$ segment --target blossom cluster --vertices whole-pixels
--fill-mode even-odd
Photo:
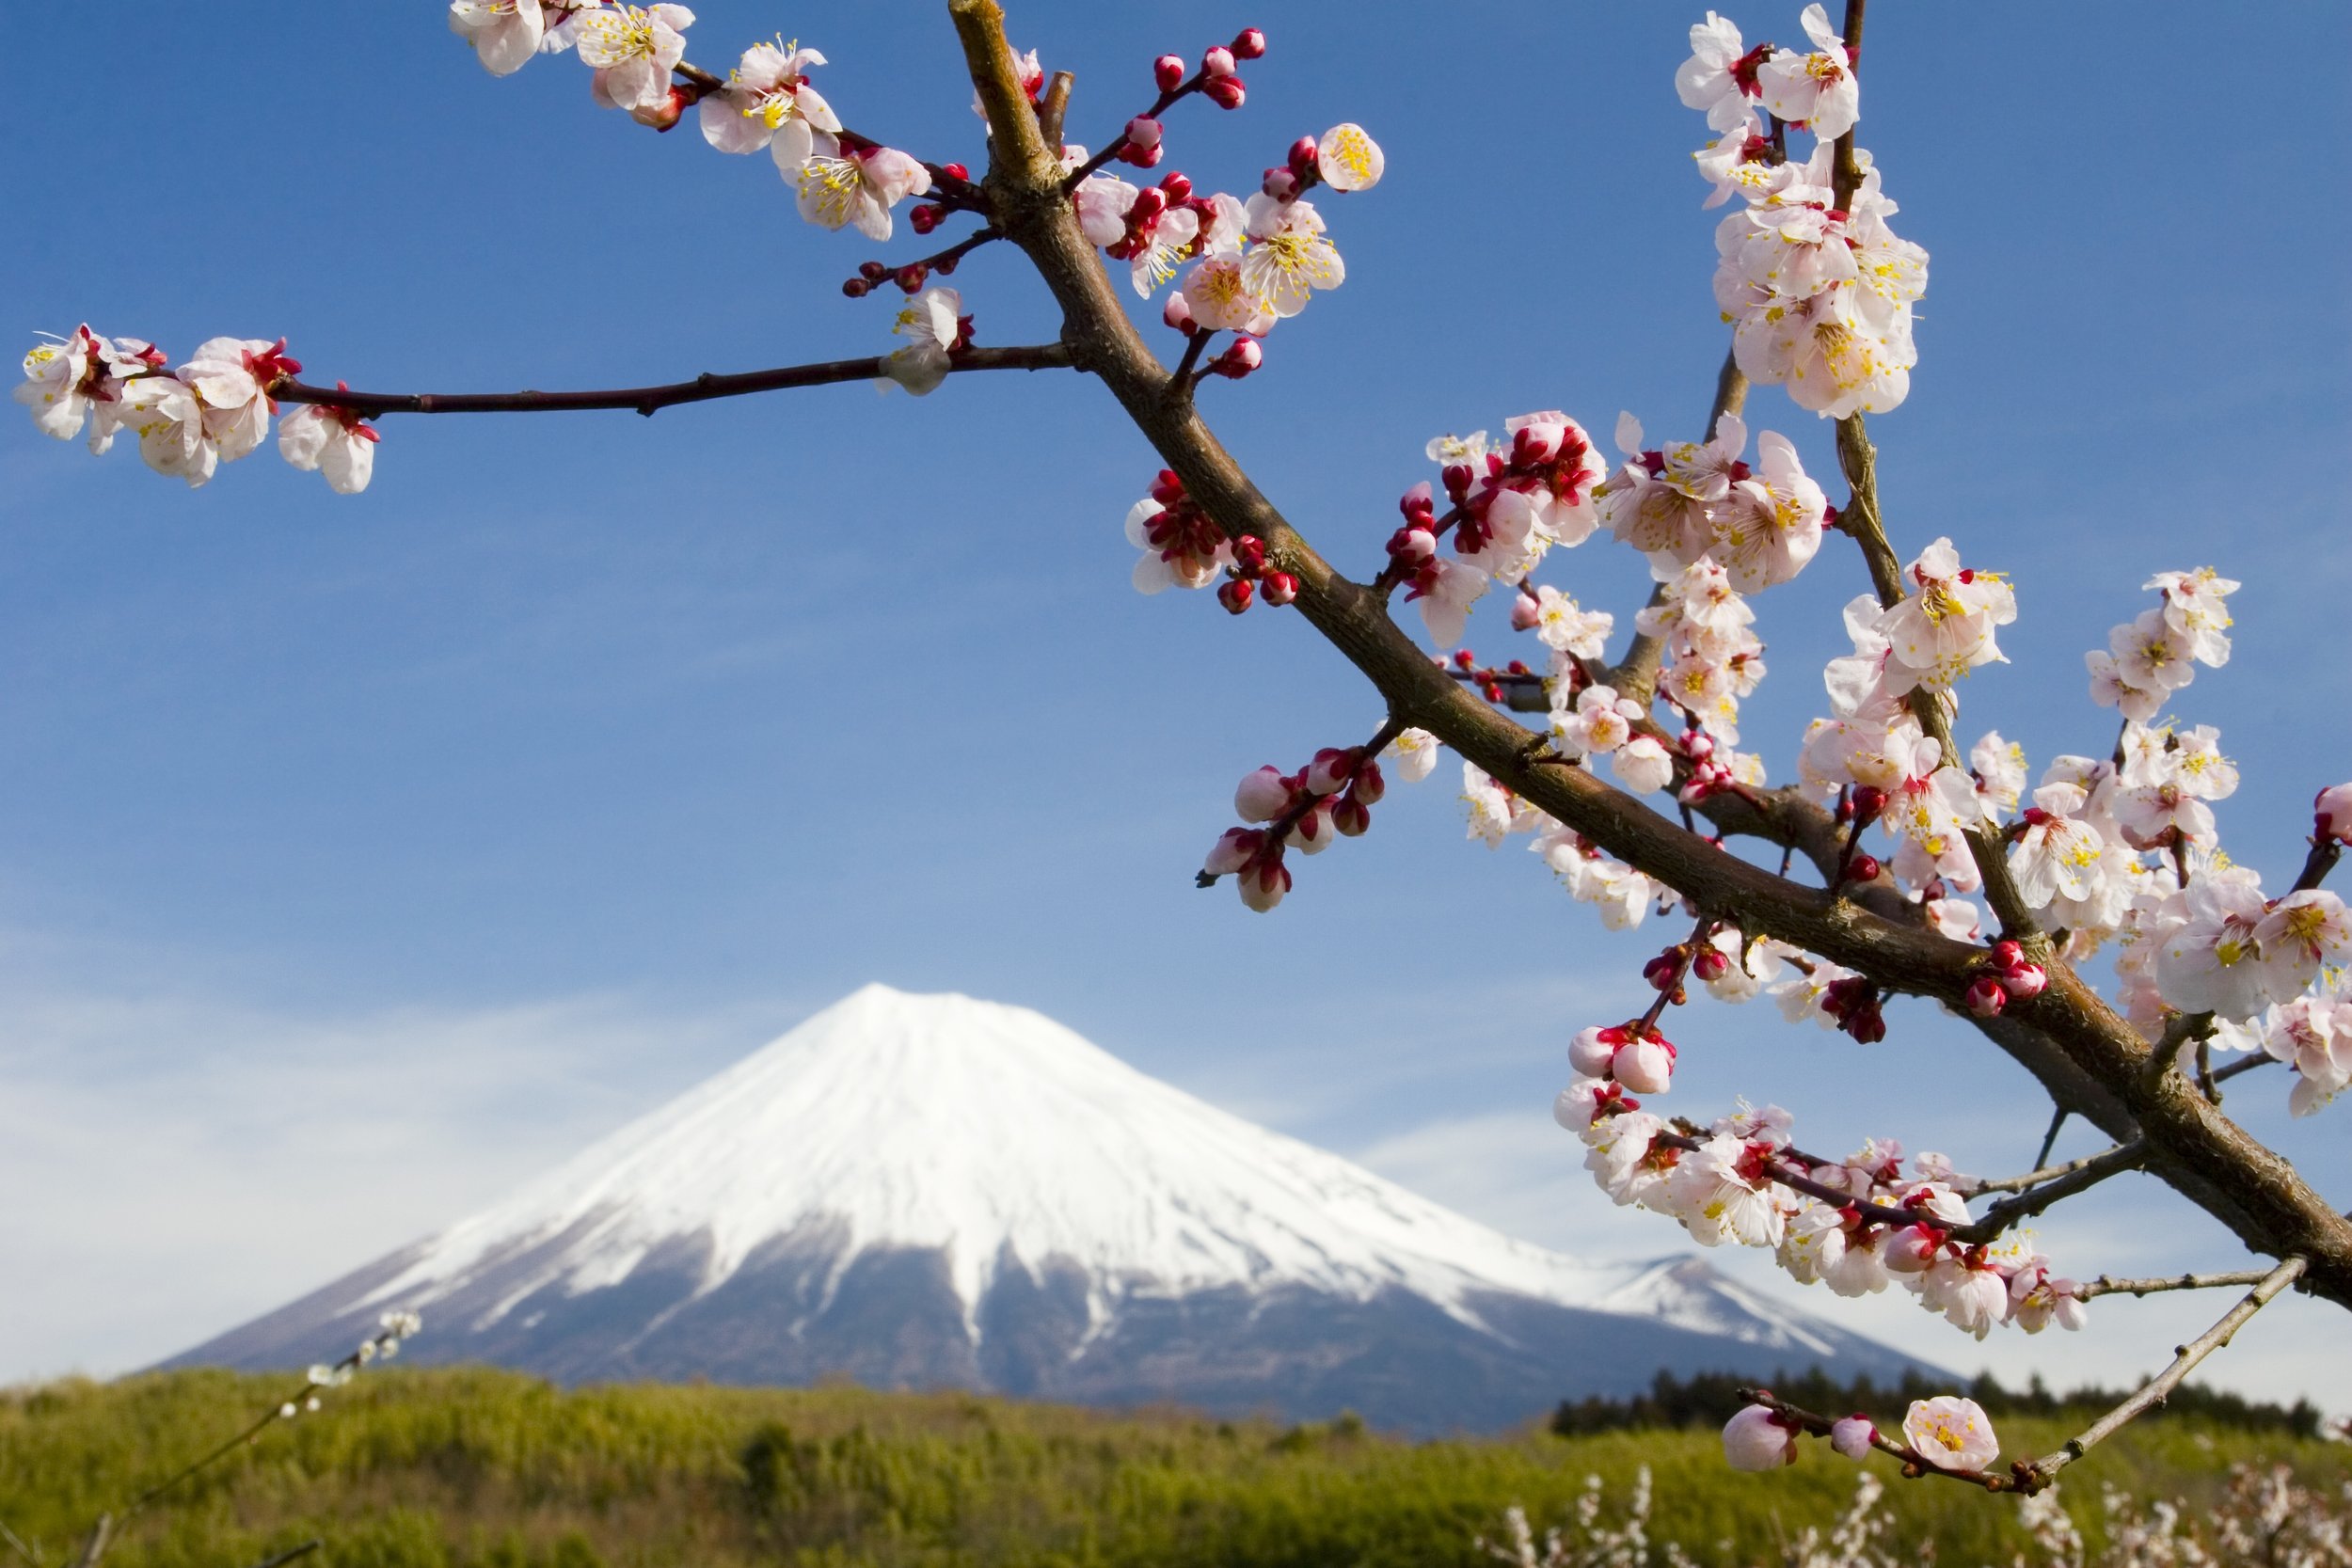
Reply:
[[[1901,1425],[1902,1452],[1927,1465],[1955,1472],[1983,1472],[1998,1458],[1999,1444],[1988,1416],[1978,1402],[1961,1396],[1939,1396],[1912,1402]],[[1779,1411],[1761,1403],[1745,1406],[1727,1422],[1721,1436],[1727,1463],[1733,1468],[1756,1473],[1795,1463],[1802,1424]],[[1856,1414],[1835,1421],[1828,1435],[1834,1449],[1857,1462],[1867,1456],[1882,1437],[1867,1417]]]
[[[1842,1161],[1817,1160],[1791,1148],[1789,1114],[1776,1106],[1744,1108],[1704,1131],[1682,1132],[1632,1097],[1669,1088],[1675,1051],[1648,1022],[1638,1020],[1611,1029],[1586,1029],[1569,1050],[1578,1077],[1558,1096],[1554,1117],[1586,1145],[1585,1167],[1614,1202],[1672,1216],[1703,1245],[1731,1243],[1772,1249],[1779,1265],[1801,1284],[1823,1284],[1838,1296],[1862,1297],[1899,1283],[1926,1307],[1979,1339],[2000,1323],[2037,1333],[2051,1325],[2078,1330],[2086,1319],[2075,1281],[2058,1275],[2023,1231],[1992,1243],[1962,1240],[1974,1222],[1947,1160],[1922,1153],[1907,1171],[1900,1143],[1874,1138]]]
[[[44,340],[24,355],[16,400],[30,406],[37,428],[56,439],[75,439],[87,428],[89,451],[103,454],[125,429],[135,435],[141,457],[151,468],[198,488],[209,482],[220,464],[245,458],[262,444],[279,407],[272,388],[302,369],[285,354],[286,342],[222,337],[204,341],[187,361],[172,369],[164,351],[145,340],[100,336],[84,324],[65,338]],[[280,420],[278,438],[279,453],[297,469],[320,472],[339,494],[363,491],[372,477],[376,430],[350,408],[317,403],[299,407]]]
[[[1706,205],[1720,206],[1737,193],[1744,203],[1717,228],[1716,303],[1732,328],[1738,366],[1753,382],[1782,385],[1798,404],[1829,418],[1890,409],[1904,401],[1916,356],[1911,315],[1926,286],[1927,252],[1895,234],[1885,221],[1897,211],[1866,150],[1851,151],[1858,176],[1849,195],[1838,195],[1838,138],[1850,137],[1858,117],[1858,86],[1850,51],[1817,3],[1804,9],[1801,24],[1816,48],[1810,53],[1744,46],[1738,26],[1712,12],[1691,31],[1692,54],[1677,73],[1677,87],[1685,104],[1704,111],[1718,137],[1692,156],[1713,188]],[[1786,156],[1786,129],[1808,129],[1817,140],[1811,156],[1800,163]],[[1758,104],[1772,119],[1770,132],[1756,112]]]
[[[412,1310],[395,1309],[380,1313],[377,1332],[362,1341],[339,1362],[313,1364],[306,1371],[305,1387],[296,1399],[281,1403],[275,1414],[280,1418],[291,1418],[305,1411],[315,1412],[321,1408],[323,1391],[346,1386],[359,1370],[377,1360],[396,1357],[404,1341],[422,1329],[421,1318]]]
[[[1360,748],[1322,748],[1305,768],[1288,775],[1269,765],[1246,775],[1235,789],[1234,811],[1247,826],[1229,829],[1210,850],[1198,879],[1202,887],[1232,875],[1243,904],[1259,913],[1272,910],[1289,891],[1293,878],[1283,860],[1291,848],[1310,856],[1323,852],[1339,836],[1359,836],[1370,828],[1370,808],[1385,796],[1385,781],[1378,761]]]

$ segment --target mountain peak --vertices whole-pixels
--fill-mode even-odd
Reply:
[[[332,1325],[391,1305],[425,1309],[451,1344],[512,1363],[599,1377],[644,1366],[707,1372],[737,1366],[760,1382],[844,1370],[884,1380],[1058,1387],[1117,1344],[1171,1336],[1213,1358],[1279,1329],[1281,1356],[1329,1356],[1291,1341],[1344,1333],[1479,1344],[1486,1363],[1561,1337],[1563,1314],[1737,1349],[1727,1365],[1781,1348],[1807,1362],[1865,1342],[1808,1327],[1692,1259],[1648,1264],[1590,1264],[1501,1235],[1330,1153],[1249,1123],[1149,1076],[1036,1011],[954,994],[914,995],[875,984],[863,988],[488,1209],[190,1355],[256,1363]]]

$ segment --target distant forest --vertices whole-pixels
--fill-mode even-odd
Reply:
[[[1758,1379],[1734,1373],[1702,1372],[1684,1378],[1661,1370],[1646,1393],[1618,1398],[1589,1397],[1561,1402],[1549,1423],[1551,1432],[1565,1437],[1621,1431],[1719,1427],[1743,1404],[1739,1389],[1758,1386]],[[1779,1374],[1760,1384],[1792,1403],[1834,1417],[1860,1411],[1891,1429],[1911,1402],[1954,1391],[1948,1383],[1908,1372],[1900,1382],[1881,1386],[1866,1376],[1844,1382],[1813,1368],[1801,1374]],[[2145,1419],[2169,1415],[2193,1418],[2206,1427],[2315,1439],[2321,1434],[2322,1412],[2305,1398],[2286,1407],[2186,1383]],[[2010,1390],[1987,1372],[1967,1383],[1965,1390],[1997,1422],[2005,1417],[2094,1419],[2134,1392],[2086,1385],[2061,1394],[2052,1392],[2038,1374],[2021,1390]]]

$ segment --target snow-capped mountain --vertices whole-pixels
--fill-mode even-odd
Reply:
[[[421,1310],[431,1330],[412,1347],[426,1360],[486,1360],[571,1380],[701,1375],[741,1383],[800,1383],[840,1373],[883,1386],[957,1386],[1091,1402],[1178,1402],[1221,1411],[1323,1417],[1348,1405],[1378,1423],[1425,1429],[1505,1426],[1572,1394],[1630,1390],[1661,1368],[1771,1371],[1829,1362],[1849,1372],[1900,1373],[1906,1358],[1734,1286],[1694,1257],[1644,1264],[1590,1264],[1503,1236],[1327,1152],[1255,1126],[1145,1075],[1037,1012],[955,996],[914,996],[870,985],[491,1208],[179,1357],[179,1363],[287,1366],[342,1350],[385,1307]]]

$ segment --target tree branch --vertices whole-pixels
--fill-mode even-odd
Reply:
[[[1252,534],[1265,543],[1269,563],[1298,579],[1297,610],[1370,679],[1398,719],[1433,734],[1523,799],[1748,934],[1775,936],[1899,989],[1957,1005],[1980,966],[1982,950],[1876,914],[1857,902],[1791,883],[1717,847],[1551,752],[1546,741],[1460,689],[1390,618],[1379,595],[1339,574],[1309,546],[1222,447],[1187,398],[1168,395],[1169,372],[1145,345],[1075,216],[1025,103],[994,0],[948,0],[969,69],[997,131],[986,187],[997,223],[1036,266],[1064,314],[1062,340],[1075,367],[1098,375],[1189,493],[1230,536]],[[2016,1004],[1984,1030],[2043,1080],[2055,1095],[2120,1140],[2146,1134],[2151,1169],[2228,1224],[2257,1251],[2308,1256],[2313,1290],[2352,1307],[2352,1225],[2307,1185],[2289,1163],[2240,1129],[2177,1076],[2151,1085],[2137,1079],[2148,1043],[2063,964],[2052,964],[2046,990]]]
[[[2049,1456],[2015,1466],[2022,1490],[2032,1492],[2045,1486],[2068,1465],[2132,1419],[2162,1402],[2198,1364],[2214,1351],[2228,1344],[2237,1329],[2307,1270],[2306,1259],[2292,1256],[2263,1275],[2247,1296],[2204,1333],[2177,1350],[2172,1363],[2134,1395]]]
[[[2008,1178],[1994,1180],[1979,1180],[1953,1183],[1955,1190],[1970,1197],[1991,1193],[2021,1192],[2123,1157],[2128,1150],[2132,1163],[2145,1158],[2144,1145],[2136,1139],[2129,1144],[2120,1144],[2098,1153]],[[2107,1166],[2109,1170],[2131,1168],[2131,1163]]]
[[[1869,1446],[1902,1462],[1902,1474],[1911,1480],[1936,1475],[1993,1492],[2021,1490],[2011,1478],[1985,1471],[1947,1469],[1929,1463],[1913,1449],[1883,1435],[1873,1421]],[[1810,1434],[1829,1437],[1836,1418],[1794,1405],[1761,1388],[1740,1388],[1738,1396],[1752,1404],[1762,1406]]]
[[[874,379],[886,375],[886,357],[874,356],[730,373],[705,372],[690,381],[645,387],[551,392],[526,390],[508,393],[379,393],[313,386],[284,377],[271,384],[268,394],[281,402],[342,407],[369,419],[395,413],[453,414],[631,410],[648,417],[663,407],[767,391]],[[1072,364],[1067,351],[1059,344],[1001,348],[967,348],[955,353],[950,372],[1062,369]]]
[[[2274,1270],[2257,1269],[2202,1274],[2185,1273],[2178,1275],[2134,1278],[2101,1275],[2096,1280],[2079,1285],[2074,1294],[2085,1300],[2106,1294],[2123,1293],[2137,1297],[2169,1291],[2223,1288],[2255,1285],[2267,1278]]]

